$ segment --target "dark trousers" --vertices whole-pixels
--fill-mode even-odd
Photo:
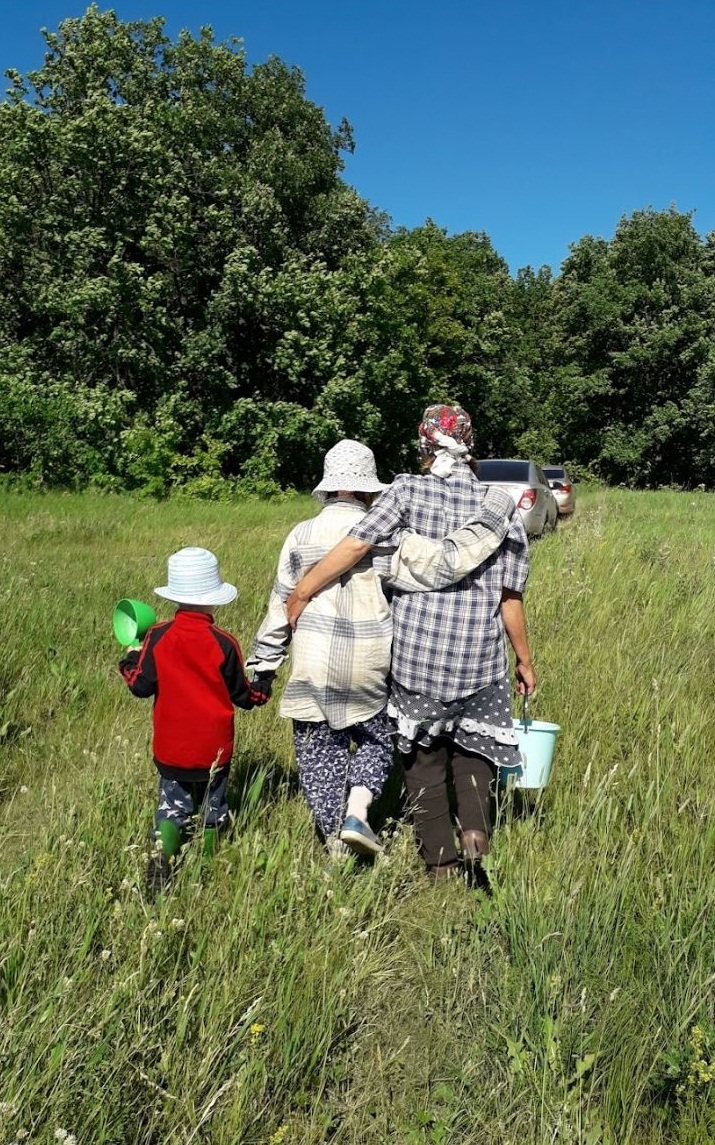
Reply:
[[[410,755],[404,756],[404,770],[410,808],[420,847],[420,853],[428,867],[435,867],[452,863],[458,859],[450,804],[449,781],[453,784],[456,801],[456,816],[459,830],[463,832],[475,830],[491,834],[491,794],[495,780],[495,770],[492,764],[480,755],[468,753],[450,741],[438,740],[429,748],[415,747]]]
[[[226,765],[212,775],[207,771],[207,781],[186,782],[159,776],[159,798],[158,807],[155,817],[155,826],[157,831],[162,820],[167,819],[173,821],[182,834],[194,823],[203,827],[220,828],[227,822],[228,814],[227,791],[230,765]]]

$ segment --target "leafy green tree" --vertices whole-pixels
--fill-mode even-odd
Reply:
[[[689,412],[707,366],[713,329],[713,280],[705,272],[704,247],[689,217],[672,209],[666,212],[640,211],[621,221],[611,243],[587,237],[574,246],[555,290],[557,318],[561,340],[560,364],[565,385],[559,432],[567,454],[593,466],[607,480],[634,484],[691,483],[695,438]]]
[[[93,6],[81,18],[64,20],[56,33],[46,33],[47,51],[43,67],[25,77],[12,72],[9,99],[0,106],[0,271],[5,285],[0,310],[0,341],[21,347],[41,404],[45,378],[62,379],[79,395],[102,389],[115,394],[118,416],[150,418],[171,393],[177,433],[169,436],[180,456],[201,448],[206,420],[244,394],[262,392],[266,348],[287,333],[265,330],[250,304],[237,307],[229,344],[217,343],[214,312],[234,283],[236,263],[247,259],[251,272],[268,276],[277,294],[269,308],[278,312],[292,266],[315,262],[322,274],[332,272],[350,253],[373,248],[385,224],[340,178],[342,152],[352,147],[351,129],[345,121],[333,131],[320,109],[305,99],[302,73],[274,58],[249,69],[238,41],[218,45],[207,27],[197,40],[183,32],[174,44],[164,35],[162,19],[125,23]],[[109,442],[99,466],[112,463]],[[6,462],[20,462],[17,450]],[[309,271],[300,281],[315,282]]]
[[[449,235],[434,223],[396,232],[342,180],[342,155],[354,147],[349,123],[334,128],[306,97],[302,74],[274,57],[250,68],[239,40],[216,44],[210,28],[169,40],[161,18],[126,23],[94,6],[47,33],[44,65],[26,76],[10,71],[10,89],[0,117],[0,469],[38,483],[138,488],[164,496],[180,485],[201,496],[313,484],[325,449],[342,435],[358,437],[375,448],[384,476],[415,464],[416,423],[427,402],[459,400],[474,414],[476,452],[569,461],[606,479],[638,484],[715,484],[715,235],[701,241],[688,214],[643,210],[621,220],[612,241],[587,236],[575,243],[559,277],[527,267],[514,278],[484,232]]]
[[[516,330],[510,311],[511,282],[506,264],[494,249],[486,233],[469,232],[451,237],[429,220],[421,229],[398,233],[389,245],[405,259],[411,259],[413,281],[407,296],[408,316],[415,331],[421,370],[418,415],[426,401],[451,400],[461,402],[474,415],[476,452],[508,452],[529,420],[528,380],[515,358]]]

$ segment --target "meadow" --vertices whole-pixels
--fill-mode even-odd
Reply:
[[[116,670],[120,651],[111,631],[112,604],[125,594],[153,601],[163,618],[171,606],[152,597],[170,551],[192,542],[212,548],[242,595],[216,615],[248,647],[264,610],[281,541],[292,522],[316,510],[308,498],[231,505],[76,495],[3,494],[0,605],[0,1142],[136,1145],[313,1145],[321,1142],[425,1145],[697,1145],[715,1139],[715,730],[715,496],[707,494],[582,490],[576,517],[535,546],[526,605],[539,682],[532,715],[562,724],[551,783],[540,802],[510,797],[502,805],[490,864],[491,898],[456,884],[430,885],[423,874],[409,824],[387,817],[384,854],[376,864],[328,868],[296,786],[289,729],[274,704],[238,717],[233,779],[234,830],[209,867],[190,846],[171,894],[150,906],[142,887],[157,780],[150,759],[150,704],[132,699]]]

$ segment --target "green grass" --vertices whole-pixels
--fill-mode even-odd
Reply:
[[[315,509],[307,498],[266,505],[151,504],[123,498],[5,495],[2,500],[0,783],[0,1142],[52,1142],[62,1129],[82,1143],[343,1143],[697,1145],[715,1138],[715,808],[712,651],[715,644],[715,498],[709,495],[583,491],[576,517],[535,546],[526,608],[539,679],[533,715],[562,724],[552,780],[541,804],[502,806],[491,864],[494,898],[425,881],[408,826],[397,824],[375,869],[328,870],[295,783],[289,729],[273,705],[237,718],[234,834],[208,870],[190,849],[171,896],[153,908],[143,900],[142,885],[156,783],[149,755],[151,705],[133,700],[119,678],[111,620],[112,604],[125,594],[154,601],[161,617],[171,608],[151,596],[171,551],[190,542],[213,548],[242,595],[217,616],[248,648],[266,603],[280,544],[291,523]]]

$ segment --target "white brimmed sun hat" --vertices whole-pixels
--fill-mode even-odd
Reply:
[[[325,453],[323,478],[313,491],[313,496],[324,502],[328,493],[343,491],[371,493],[382,493],[388,486],[378,480],[374,455],[371,449],[360,442],[350,439],[343,439]]]
[[[168,584],[154,589],[155,594],[176,603],[204,605],[208,606],[226,604],[236,599],[238,592],[234,585],[222,581],[216,556],[209,550],[198,547],[185,547],[168,557]]]

